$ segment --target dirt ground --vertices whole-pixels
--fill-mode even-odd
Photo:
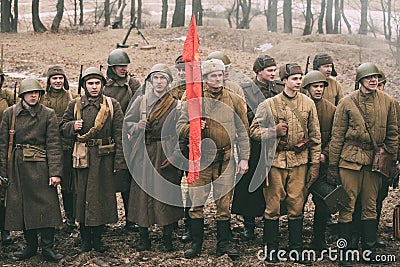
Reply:
[[[199,27],[201,58],[205,59],[208,53],[215,50],[221,50],[228,54],[232,61],[234,70],[243,73],[249,77],[253,78],[252,67],[254,60],[260,53],[266,53],[276,58],[278,65],[290,62],[297,62],[304,67],[309,54],[312,60],[314,53],[325,51],[331,54],[335,61],[335,67],[339,75],[337,80],[343,84],[346,93],[353,91],[356,66],[363,62],[375,62],[388,76],[388,93],[399,99],[400,74],[388,45],[381,39],[351,35],[312,35],[307,37],[275,33],[257,30],[238,30],[216,27]],[[213,205],[207,206],[204,251],[198,259],[188,260],[183,257],[183,251],[190,246],[179,241],[184,228],[181,221],[175,233],[174,245],[177,251],[170,253],[160,252],[160,245],[161,232],[159,227],[153,227],[151,235],[153,242],[152,251],[138,253],[130,245],[135,243],[138,237],[137,232],[127,232],[124,228],[124,216],[121,201],[119,197],[119,222],[110,226],[105,234],[105,241],[109,246],[109,250],[103,254],[93,252],[77,255],[76,251],[79,246],[79,235],[77,230],[59,229],[56,236],[57,249],[66,256],[57,265],[62,266],[263,266],[267,264],[257,259],[257,251],[262,248],[262,220],[257,220],[257,239],[252,242],[243,241],[240,234],[242,226],[241,218],[233,215],[232,224],[236,247],[240,250],[241,258],[233,263],[227,256],[215,258],[216,230]],[[80,64],[84,67],[106,65],[109,52],[123,39],[127,30],[107,30],[94,28],[80,33],[70,31],[57,34],[52,33],[36,34],[32,33],[14,34],[0,34],[0,43],[4,45],[4,68],[6,75],[5,87],[12,90],[15,81],[20,82],[22,76],[33,76],[41,79],[45,86],[45,72],[50,65],[58,64],[64,67],[73,90],[76,90]],[[128,68],[143,82],[151,66],[157,63],[165,63],[172,66],[176,57],[181,53],[183,46],[182,37],[186,35],[188,28],[168,29],[147,28],[142,31],[151,44],[157,47],[153,50],[140,50],[143,43],[139,36],[133,31],[127,43],[131,45],[138,44],[138,47],[126,48],[132,62]],[[380,253],[396,255],[397,261],[390,266],[400,266],[399,241],[393,241],[391,229],[393,207],[399,203],[399,189],[390,189],[389,197],[385,200],[380,229],[381,236],[389,246]],[[0,266],[47,266],[51,264],[43,261],[39,255],[27,261],[16,261],[12,256],[24,243],[21,232],[13,232],[14,244],[0,247]],[[304,239],[305,247],[309,248],[312,232],[312,218],[314,207],[310,200],[306,205]],[[281,223],[282,249],[287,245],[287,218],[282,217]],[[335,229],[330,229],[327,241],[332,248],[336,247]],[[327,259],[322,262],[315,262],[314,266],[335,266]],[[255,49],[268,43],[273,47],[265,52]],[[278,264],[282,266],[295,265],[289,262]]]

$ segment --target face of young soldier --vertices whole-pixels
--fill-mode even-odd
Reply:
[[[272,66],[268,67],[259,72],[258,73],[258,80],[265,83],[269,81],[275,81],[276,73],[276,66]]]
[[[159,73],[153,73],[151,77],[151,82],[153,86],[154,90],[154,93],[155,91],[156,95],[159,95],[165,92],[167,88],[168,84],[169,81],[167,76],[165,74]]]
[[[178,76],[178,77],[180,80],[184,80],[186,79],[185,74],[185,65],[183,64],[179,64],[176,68]]]
[[[228,80],[230,77],[230,71],[231,65],[225,65],[224,78],[224,80]]]
[[[322,65],[318,67],[318,69],[321,73],[327,77],[327,78],[331,76],[332,70],[332,64],[324,64],[326,65]]]
[[[317,99],[318,100],[322,98],[324,89],[324,83],[322,82],[316,82],[318,83],[314,83],[309,86],[309,92],[313,99]]]
[[[31,91],[23,94],[23,99],[27,105],[28,104],[30,106],[35,106],[38,102],[40,98],[40,91]]]
[[[61,90],[63,88],[64,84],[64,76],[62,75],[55,75],[51,77],[50,78],[50,86],[55,90]]]
[[[215,71],[208,74],[204,77],[204,80],[211,89],[216,89],[217,92],[223,85],[224,72],[222,71]]]
[[[117,76],[121,78],[126,77],[127,73],[128,66],[126,65],[120,65],[118,66],[114,66],[114,69]]]
[[[285,85],[285,91],[286,89],[293,93],[295,92],[299,92],[301,88],[302,78],[302,74],[294,74],[283,80],[283,81]]]
[[[102,82],[100,79],[94,78],[90,78],[92,79],[88,79],[85,84],[86,85],[86,89],[90,95],[90,96],[95,97],[97,97],[99,94],[102,87]]]
[[[381,91],[383,91],[385,87],[385,83],[381,82],[383,83],[379,83],[377,89]]]
[[[371,93],[374,91],[378,89],[378,75],[370,75],[365,77],[360,80],[360,88],[362,91],[363,92],[369,94],[367,93]]]

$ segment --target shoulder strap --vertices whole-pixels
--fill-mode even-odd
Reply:
[[[113,121],[114,109],[113,104],[111,98],[107,96],[106,95],[106,100],[109,108],[110,110],[111,121],[112,119]]]
[[[371,130],[370,127],[368,120],[365,113],[364,112],[361,108],[361,107],[358,102],[353,95],[350,95],[351,98],[357,107],[359,111],[362,116],[367,130],[369,134],[373,144],[374,148],[377,152],[378,149],[378,146]]]
[[[8,155],[7,161],[8,165],[7,167],[7,171],[8,173],[11,169],[11,159],[13,147],[15,131],[16,112],[16,106],[15,103],[12,107],[12,115],[11,124],[9,132],[9,139],[8,148],[8,152],[7,157]],[[9,173],[6,174],[9,175]]]
[[[76,100],[74,108],[74,117],[78,120],[82,119],[81,118],[81,110],[80,112],[81,106],[81,97],[77,97]]]
[[[282,99],[287,105],[291,110],[297,118],[298,119],[305,134],[305,138],[308,138],[308,133],[305,120],[293,103],[287,99],[284,95],[282,95]]]
[[[141,103],[141,120],[147,119],[147,115],[146,111],[147,105],[147,94],[143,94],[143,95]]]
[[[273,97],[272,99],[274,103],[274,107],[275,106],[278,118],[278,121],[277,119],[276,124],[280,123],[279,119],[282,118],[284,118],[284,116],[281,112],[281,110],[279,106],[279,103],[277,97]]]
[[[72,92],[69,90],[67,90],[69,97],[70,102],[73,98]]]

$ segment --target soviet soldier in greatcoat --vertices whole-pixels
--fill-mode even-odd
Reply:
[[[326,78],[321,72],[312,70],[305,75],[302,81],[302,86],[308,93],[310,97],[314,102],[316,107],[320,127],[321,137],[321,151],[319,175],[318,180],[324,180],[326,183],[326,175],[329,162],[329,145],[331,137],[332,125],[336,107],[329,101],[323,98],[325,88],[328,84]],[[315,250],[321,251],[327,248],[325,238],[327,220],[330,215],[329,211],[322,199],[317,196],[313,195],[313,200],[315,207],[313,225],[313,239],[312,244]]]
[[[263,216],[265,209],[265,202],[263,192],[263,183],[253,192],[249,192],[249,186],[254,176],[260,179],[261,174],[256,171],[260,159],[261,149],[261,142],[250,138],[251,152],[249,162],[249,171],[243,175],[235,187],[232,206],[232,213],[242,215],[244,220],[244,228],[243,235],[246,239],[251,240],[255,238],[254,232],[255,226],[255,217],[259,217]],[[250,125],[252,122],[258,105],[266,99],[279,94],[283,89],[283,83],[275,80],[276,72],[276,63],[275,59],[267,55],[261,55],[254,61],[253,70],[256,75],[252,82],[244,86],[244,93],[246,97],[247,105],[247,117]]]
[[[128,72],[128,66],[131,62],[129,57],[126,52],[121,49],[115,49],[110,52],[107,62],[108,64],[106,79],[106,83],[104,89],[104,95],[115,98],[120,104],[124,115],[131,99],[140,86],[139,80],[133,75]],[[128,216],[129,194],[131,180],[132,178],[128,172],[127,172],[125,177],[119,177],[122,179],[116,179],[116,191],[121,192],[124,206],[126,223],[125,228],[129,230],[136,230],[138,227],[127,220]]]
[[[10,244],[12,241],[12,239],[10,235],[10,231],[4,229],[5,215],[5,203],[6,187],[4,187],[6,186],[0,187],[0,223],[1,239],[1,243],[4,245]],[[0,120],[2,119],[3,113],[6,109],[14,104],[14,95],[12,91],[5,89],[2,88],[5,80],[3,71],[1,67],[0,68]]]
[[[266,186],[264,190],[266,205],[264,217],[264,238],[268,251],[267,260],[271,262],[278,262],[279,236],[279,228],[280,206],[282,201],[286,201],[288,218],[289,238],[289,250],[297,251],[298,257],[295,257],[295,261],[302,264],[311,265],[310,259],[302,258],[302,250],[303,208],[306,198],[308,189],[318,177],[321,147],[321,138],[319,122],[315,105],[312,100],[300,92],[301,87],[302,73],[301,67],[295,63],[282,65],[279,72],[281,80],[286,84],[283,92],[262,102],[258,108],[250,129],[250,136],[256,140],[263,141],[276,137],[278,143],[272,165],[266,178]],[[276,125],[268,128],[268,117],[271,111]],[[310,179],[307,182],[307,173],[309,167]]]
[[[240,255],[237,250],[231,247],[230,243],[231,237],[230,219],[231,215],[230,207],[235,178],[235,160],[232,148],[235,137],[239,148],[238,153],[239,162],[237,166],[236,173],[243,174],[248,170],[248,160],[250,153],[250,149],[248,141],[248,124],[244,100],[224,87],[223,78],[225,67],[223,61],[216,59],[211,59],[202,63],[203,87],[203,118],[201,122],[202,138],[212,139],[213,144],[201,144],[201,163],[205,168],[200,171],[199,178],[189,185],[189,193],[193,204],[188,214],[191,218],[192,243],[190,249],[186,250],[184,254],[185,258],[195,258],[201,253],[202,249],[204,230],[204,220],[203,209],[211,189],[211,182],[213,186],[213,197],[217,207],[216,219],[217,223],[217,243],[216,256],[226,254],[232,258],[236,258]],[[178,132],[182,138],[188,138],[190,131],[187,102],[183,102],[181,116],[177,125]]]
[[[176,58],[175,63],[175,68],[177,71],[177,79],[172,82],[170,87],[171,87],[170,93],[175,99],[180,100],[181,100],[186,91],[186,84],[185,63],[182,59],[181,55]]]
[[[82,241],[79,253],[88,252],[93,248],[99,252],[104,252],[106,248],[102,241],[102,234],[105,224],[117,222],[117,207],[115,191],[114,178],[119,173],[126,173],[126,166],[122,149],[122,130],[123,114],[119,102],[113,98],[104,96],[103,89],[106,81],[101,71],[94,67],[86,69],[80,82],[85,91],[84,95],[71,101],[65,112],[60,127],[62,137],[74,140],[73,157],[75,201],[76,202],[75,213],[76,219],[79,223],[81,237]]]
[[[37,80],[29,78],[22,81],[20,85],[19,96],[22,100],[17,104],[4,110],[0,131],[0,175],[4,177],[8,174],[9,182],[6,201],[7,204],[5,226],[7,230],[23,231],[27,246],[21,251],[14,254],[19,259],[28,259],[37,254],[38,244],[37,234],[41,232],[41,245],[43,258],[47,261],[58,261],[64,256],[54,251],[54,236],[55,228],[61,224],[61,214],[57,191],[57,186],[61,183],[62,173],[62,148],[58,128],[57,118],[54,110],[46,107],[39,103],[41,97],[45,92]],[[10,133],[14,134],[11,157],[8,162]]]
[[[47,72],[47,78],[46,93],[41,99],[41,103],[46,106],[53,109],[56,113],[58,123],[60,123],[64,113],[70,101],[78,95],[76,95],[69,91],[69,84],[64,69],[60,66],[50,66]],[[61,186],[61,190],[66,220],[67,227],[75,227],[75,219],[73,213],[73,188],[72,181],[73,183],[72,173],[72,155],[73,141],[64,138],[62,139],[63,155],[63,172]]]
[[[357,68],[356,79],[356,84],[359,89],[344,97],[337,107],[334,119],[329,155],[328,181],[332,183],[341,183],[346,192],[350,198],[350,202],[346,204],[344,208],[339,211],[340,237],[345,239],[348,245],[344,250],[350,249],[350,234],[354,210],[357,197],[361,196],[361,207],[362,249],[370,251],[368,263],[377,263],[375,251],[376,241],[376,223],[377,217],[376,204],[379,192],[382,185],[382,174],[372,171],[372,166],[374,155],[374,143],[367,129],[367,123],[378,147],[383,147],[391,155],[394,162],[397,158],[398,140],[398,126],[395,103],[391,97],[377,89],[378,85],[378,80],[381,75],[378,68],[373,63],[364,63]],[[351,259],[343,258],[339,263],[343,266],[351,266]]]
[[[321,72],[326,78],[329,85],[325,88],[323,97],[336,106],[338,105],[340,99],[343,98],[343,93],[341,84],[336,81],[337,80],[331,77],[337,77],[337,73],[335,69],[332,57],[325,52],[321,52],[314,56],[313,65],[313,70],[317,70]]]

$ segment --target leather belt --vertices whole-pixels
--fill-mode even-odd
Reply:
[[[347,144],[356,146],[364,150],[374,150],[374,146],[370,143],[363,143],[352,140],[347,140],[345,143]]]
[[[15,144],[15,148],[20,149],[24,149],[29,148],[37,150],[45,150],[45,146],[43,145],[39,145],[23,144]]]
[[[114,140],[110,137],[106,139],[90,139],[85,141],[85,143],[86,143],[88,147],[98,146],[111,144],[114,143]]]

